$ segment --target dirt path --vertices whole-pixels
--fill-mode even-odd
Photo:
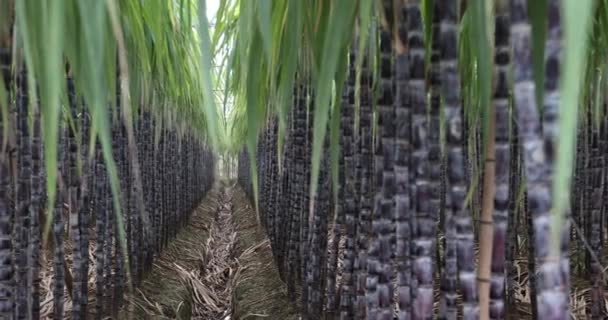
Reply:
[[[192,215],[189,223],[169,245],[155,261],[153,269],[133,296],[128,299],[129,304],[118,318],[147,319],[207,319],[211,320],[230,319],[232,302],[231,284],[238,269],[234,253],[235,234],[232,222],[230,193],[222,186],[218,184],[206,197]]]
[[[234,187],[234,204],[233,219],[236,225],[237,235],[237,248],[238,260],[241,268],[235,282],[234,297],[234,319],[286,319],[299,319],[296,306],[287,298],[286,285],[280,279],[277,268],[274,263],[270,243],[263,230],[257,225],[256,214],[245,194],[240,187]]]
[[[270,247],[264,232],[256,225],[256,215],[249,202],[240,188],[218,184],[193,213],[189,225],[183,229],[155,261],[153,269],[133,296],[126,299],[130,302],[122,311],[118,319],[199,319],[204,320],[269,319],[297,319],[296,310],[287,299],[285,285],[280,280],[274,264]]]

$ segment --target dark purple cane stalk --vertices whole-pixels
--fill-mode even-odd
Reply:
[[[561,37],[559,1],[549,0],[548,17],[549,24],[546,51],[546,63],[545,101],[543,121],[543,132],[541,133],[539,112],[536,106],[534,81],[532,75],[531,44],[531,27],[528,21],[527,1],[519,0],[511,0],[512,23],[511,28],[513,52],[515,108],[519,125],[519,137],[522,144],[529,206],[534,232],[535,263],[537,268],[536,295],[539,319],[569,319],[568,291],[569,279],[569,265],[566,258],[551,257],[550,250],[551,240],[551,220],[550,213],[552,202],[552,179],[555,156],[555,141],[557,134],[557,124],[559,97],[558,85],[561,50]],[[568,236],[568,221],[564,222],[560,246],[561,249]]]
[[[509,13],[506,1],[499,1],[496,5],[495,30],[495,63],[494,96],[493,100],[495,116],[495,155],[496,159],[495,170],[495,187],[493,220],[494,226],[492,253],[490,296],[490,319],[504,319],[506,315],[505,310],[505,256],[507,241],[507,231],[509,211],[509,202],[511,190],[509,188],[510,176],[510,156],[509,129],[510,125],[509,100],[510,35],[509,24]]]
[[[441,82],[445,108],[447,152],[447,194],[445,224],[445,267],[442,279],[442,303],[440,307],[440,319],[456,319],[458,311],[457,302],[458,267],[457,262],[464,264],[459,259],[466,258],[458,247],[462,244],[457,234],[459,230],[459,218],[469,213],[464,211],[464,204],[467,188],[465,177],[465,165],[463,144],[464,138],[459,76],[458,69],[458,37],[459,5],[458,1],[447,1],[443,8],[440,31],[442,45],[440,66],[442,78]],[[463,286],[468,286],[469,291],[476,291],[476,282],[474,278],[474,274],[465,268],[460,269],[466,271]],[[467,301],[476,296],[473,292],[465,292]],[[470,305],[465,305],[467,314],[471,312]],[[474,263],[474,258],[470,261],[464,263]],[[459,279],[463,280],[462,273]]]

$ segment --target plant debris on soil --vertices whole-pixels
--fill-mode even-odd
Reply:
[[[119,319],[189,319],[212,320],[262,319],[297,319],[297,308],[288,300],[285,285],[280,279],[274,263],[270,245],[263,230],[257,225],[256,214],[242,190],[237,187],[230,187],[220,183],[208,195],[191,216],[190,222],[155,260],[153,269],[145,278],[141,285],[131,297],[127,297],[127,304],[118,316]]]
[[[263,229],[258,225],[255,210],[243,191],[240,187],[234,187],[234,203],[233,220],[236,224],[237,236],[237,246],[236,250],[241,268],[235,282],[233,314],[235,319],[283,319],[287,320],[294,319],[299,319],[297,306],[288,299],[286,285],[281,280],[274,261],[270,243]]]
[[[209,250],[208,245],[218,240],[210,240],[219,211],[221,196],[220,191],[216,186],[207,196],[191,215],[188,225],[184,227],[155,260],[152,271],[146,275],[142,283],[131,296],[126,297],[127,303],[118,318],[123,319],[191,319],[194,311],[192,289],[193,282],[186,280],[199,275],[201,270],[205,270],[206,261]],[[203,286],[197,286],[197,289],[208,294],[214,289]],[[216,302],[215,306],[218,307],[218,298],[214,295],[212,299]],[[200,285],[201,279],[195,283]]]
[[[232,221],[231,191],[221,188],[218,212],[211,224],[208,238],[203,248],[199,269],[187,270],[178,263],[174,263],[175,268],[188,292],[188,297],[191,304],[190,313],[186,310],[185,319],[199,319],[203,320],[230,319],[232,311],[232,296],[233,282],[240,269],[234,255],[234,247],[236,236]]]

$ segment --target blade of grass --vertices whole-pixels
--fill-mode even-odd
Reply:
[[[582,83],[585,72],[589,30],[593,6],[593,2],[589,1],[582,2],[574,0],[562,0],[562,12],[564,19],[564,55],[563,76],[560,76],[560,88],[562,93],[559,122],[560,137],[558,141],[555,177],[553,184],[553,218],[551,232],[551,254],[559,255],[560,245],[560,234],[566,210],[568,210],[570,193],[569,189],[576,144],[576,131],[579,101]]]
[[[346,56],[340,56],[345,53],[340,49],[351,40],[352,26],[356,12],[356,8],[350,1],[344,0],[338,0],[333,3],[334,7],[329,15],[329,21],[326,35],[322,47],[322,59],[320,60],[321,66],[318,70],[322,70],[315,82],[315,106],[314,119],[310,189],[310,211],[314,210],[314,200],[317,189],[317,184],[319,176],[320,162],[324,138],[327,128],[327,123],[329,114],[332,83],[338,69],[338,64],[340,57],[346,60]]]
[[[209,27],[206,14],[206,0],[199,0],[199,35],[200,39],[201,71],[202,88],[204,99],[203,103],[208,121],[207,120],[208,132],[212,146],[216,146],[218,142],[217,119],[215,97],[213,93],[213,79],[211,73],[212,68],[211,59],[211,45],[209,31]]]

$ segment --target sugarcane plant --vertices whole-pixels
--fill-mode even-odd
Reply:
[[[203,83],[214,81],[199,66],[211,60],[211,52],[199,46],[203,33],[209,39],[206,17],[199,22],[201,34],[194,28],[196,17],[196,2],[162,3],[152,9],[136,3],[98,2],[91,4],[75,1],[48,4],[2,1],[0,23],[2,81],[0,97],[2,128],[0,207],[2,284],[0,290],[0,314],[3,319],[73,318],[78,319],[117,317],[126,300],[124,295],[133,293],[133,289],[152,268],[154,254],[160,251],[156,235],[166,233],[172,238],[185,225],[190,214],[213,184],[215,163],[213,148],[217,133],[206,124],[215,121],[197,106],[204,104],[214,108],[211,98],[203,98]],[[162,143],[166,144],[166,155],[172,157],[170,162],[157,162],[154,151]],[[144,36],[144,30],[154,30],[161,43]],[[46,55],[40,54],[43,42],[53,42]],[[48,274],[50,287],[41,287],[42,274]],[[43,307],[42,296],[51,294],[50,307]],[[155,204],[165,196],[173,201],[162,207]],[[163,165],[173,169],[152,177]],[[163,178],[167,188],[156,189]],[[153,217],[175,217],[161,222]],[[167,14],[150,19],[157,11]],[[67,28],[77,30],[64,37]],[[162,139],[155,139],[155,132],[161,132]],[[156,233],[150,233],[152,219]],[[93,262],[88,251],[94,249]],[[178,107],[165,109],[166,104]]]
[[[479,319],[503,319],[528,307],[532,317],[542,319],[605,318],[603,262],[606,201],[606,106],[604,94],[608,51],[608,13],[606,1],[543,0],[457,1],[424,0],[300,1],[222,0],[211,26],[207,17],[207,1],[24,1],[0,0],[0,317],[10,319],[61,318],[85,319],[121,316],[121,308],[153,269],[155,258],[174,240],[215,180],[216,158],[231,177],[234,162],[238,163],[236,179],[249,200],[268,239],[279,276],[286,284],[288,297],[298,304],[302,319],[392,319],[395,310],[398,319]],[[222,85],[224,114],[218,117],[215,88]],[[586,294],[587,308],[570,307]],[[47,290],[53,298],[48,307],[40,308]],[[41,274],[49,274],[50,288],[41,287]],[[584,281],[592,290],[579,290]]]
[[[567,317],[569,300],[569,234],[573,234],[564,199],[570,167],[557,165],[572,160],[566,153],[575,144],[556,140],[565,122],[568,137],[574,137],[572,115],[560,117],[562,90],[571,104],[579,103],[577,92],[588,98],[590,92],[562,76],[560,65],[575,63],[562,57],[566,52],[603,54],[601,48],[605,12],[593,15],[594,29],[568,27],[570,37],[588,30],[595,45],[589,52],[584,41],[578,48],[563,47],[562,16],[572,19],[558,1],[536,2],[515,0],[495,2],[425,1],[364,1],[348,12],[346,2],[311,1],[309,10],[323,15],[302,13],[302,19],[295,19],[299,33],[279,22],[285,17],[296,18],[295,5],[273,5],[269,18],[273,37],[280,36],[285,42],[251,48],[252,39],[270,37],[264,24],[239,17],[265,11],[260,5],[228,0],[222,14],[226,39],[244,40],[232,49],[236,56],[249,57],[247,64],[262,67],[262,76],[274,81],[251,83],[242,59],[229,61],[235,94],[248,106],[236,107],[232,137],[239,154],[239,180],[254,203],[260,195],[260,215],[276,220],[290,219],[290,229],[299,233],[299,241],[285,239],[275,228],[265,228],[275,247],[289,240],[290,254],[276,262],[294,270],[286,279],[292,299],[300,298],[303,317],[385,319],[396,309],[398,318],[427,318],[456,319],[461,311],[465,319],[502,319],[517,311],[518,298],[512,293],[521,277],[515,274],[515,259],[523,257],[530,269],[524,284],[530,292],[529,305],[535,318]],[[602,183],[591,178],[593,200],[588,201],[589,218],[580,215],[595,253],[588,256],[589,263],[597,268],[601,213],[599,195]],[[304,178],[276,180],[271,167],[287,153],[281,141],[293,139],[296,169],[304,160]],[[330,158],[334,211],[318,214],[328,161],[320,151],[340,154]],[[305,189],[301,200],[288,211],[296,213],[299,223],[284,210],[277,211],[271,199],[295,197],[293,189]],[[302,93],[308,104],[308,121],[298,121],[302,104],[280,99],[286,92]],[[335,244],[320,258],[326,231],[335,239],[344,239],[344,250]],[[606,70],[593,59],[589,66],[578,65],[581,74],[593,69]],[[595,270],[593,300],[598,301],[601,278]],[[245,147],[257,149],[255,157],[237,141],[261,141]],[[597,103],[592,119],[602,119],[603,104]],[[477,241],[482,241],[483,258],[477,264]],[[439,310],[434,310],[436,285],[440,286]],[[242,23],[236,30],[228,27],[230,17]],[[329,273],[325,283],[317,284],[318,274]],[[334,269],[336,257],[343,257],[342,268]],[[594,306],[589,312],[597,316],[603,310]],[[299,42],[297,49],[287,49],[287,43]],[[445,202],[441,190],[445,174]],[[586,193],[575,191],[578,197],[587,198]],[[324,229],[329,218],[333,228]],[[330,100],[326,88],[334,90]],[[586,128],[590,121],[577,124]]]

